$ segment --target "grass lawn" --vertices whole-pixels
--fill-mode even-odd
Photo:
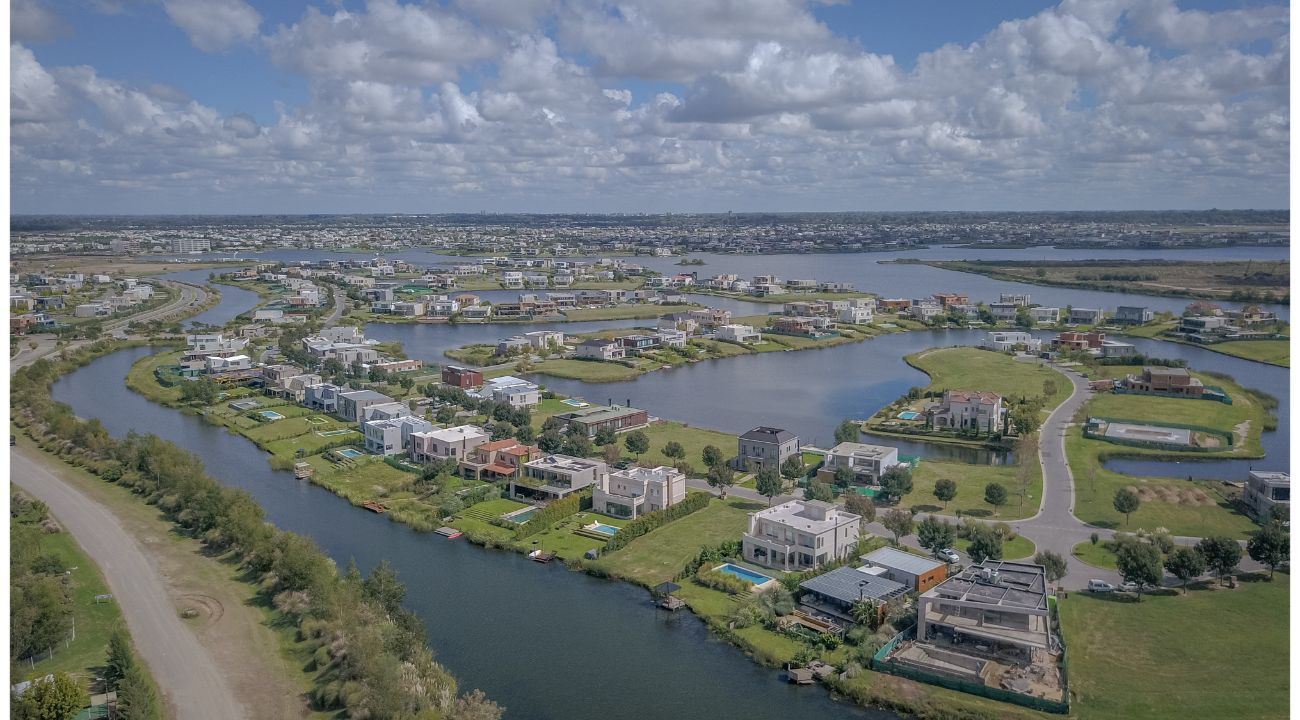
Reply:
[[[570,359],[550,359],[534,365],[532,372],[569,379],[574,379],[589,382],[612,382],[633,379],[641,374],[640,370],[612,362],[605,362]]]
[[[1114,570],[1118,567],[1115,554],[1101,540],[1094,545],[1090,540],[1076,545],[1072,548],[1072,555],[1084,563],[1093,567]]]
[[[730,496],[726,501],[715,499],[706,508],[668,524],[632,541],[624,548],[604,556],[596,562],[596,566],[613,576],[650,587],[671,579],[706,545],[714,545],[739,538],[748,526],[748,513],[764,508],[764,504]]]
[[[481,366],[491,364],[495,357],[496,346],[483,344],[474,344],[445,351],[444,355],[456,361],[474,366]]]
[[[145,357],[133,364],[127,375],[126,383],[129,388],[160,404],[171,404],[181,402],[181,385],[166,387],[157,382],[154,372],[160,366],[177,364],[182,354],[179,350],[174,352],[165,352]]]
[[[1143,337],[1154,338],[1167,331],[1174,329],[1178,323],[1174,321],[1159,322],[1136,326],[1127,327],[1121,332],[1116,334],[1138,337]]]
[[[1201,346],[1210,350],[1250,360],[1282,366],[1289,367],[1289,353],[1290,345],[1288,339],[1271,340],[1233,341]]]
[[[575,531],[596,522],[617,527],[623,527],[629,520],[617,519],[589,511],[583,511],[575,514],[558,522],[548,530],[525,538],[520,542],[526,546],[556,552],[560,558],[568,562],[579,559],[589,550],[603,548],[607,540],[577,535]]]
[[[675,441],[681,444],[686,453],[685,459],[698,473],[703,473],[706,467],[701,457],[703,448],[708,445],[716,446],[723,452],[724,458],[734,456],[737,445],[737,436],[718,431],[688,426],[678,422],[662,422],[643,428],[650,441],[650,451],[640,457],[641,464],[656,465],[673,465],[675,461],[663,455],[662,450],[668,442]]]
[[[900,504],[917,512],[953,514],[960,510],[967,515],[1005,520],[1015,520],[1031,516],[1037,512],[1042,495],[1042,472],[1036,458],[1029,458],[1030,480],[1021,503],[1021,484],[1017,478],[1020,468],[1014,465],[979,465],[929,460],[920,462],[913,474],[913,491],[904,497]],[[1008,491],[1008,502],[1000,510],[984,501],[985,487],[991,482],[1001,483]],[[956,497],[945,505],[934,496],[935,481],[944,478],[955,480],[958,488]]]
[[[1279,572],[1273,582],[1240,582],[1237,589],[1198,589],[1185,596],[1173,593],[1144,597],[1140,603],[1076,592],[1060,603],[1064,636],[1069,652],[1073,710],[1080,719],[1131,717],[1154,719],[1209,718],[1287,718],[1289,691],[1288,634],[1289,576]]]
[[[1033,542],[1022,536],[1017,536],[1016,538],[1003,544],[1003,559],[1010,560],[1017,560],[1032,557],[1036,551],[1036,547]],[[955,549],[967,553],[970,544],[968,540],[958,538],[955,543]]]
[[[319,469],[312,481],[354,502],[362,502],[376,499],[401,498],[403,492],[408,492],[416,476],[393,467],[382,461],[379,457],[366,455],[352,460],[352,467],[336,465],[324,470]]]
[[[507,539],[512,537],[512,531],[506,528],[499,527],[490,523],[491,518],[497,518],[507,513],[524,508],[528,504],[505,498],[496,498],[479,503],[465,509],[448,520],[449,525],[463,531],[489,535],[501,539]]]
[[[1006,397],[1043,397],[1045,381],[1051,380],[1056,386],[1055,394],[1044,399],[1044,407],[1051,410],[1070,396],[1071,383],[1057,372],[1038,362],[1019,361],[1006,354],[967,347],[928,350],[905,357],[908,363],[928,374],[932,380],[927,390],[963,389],[994,392]]]
[[[662,315],[687,311],[700,306],[692,304],[682,304],[648,305],[641,304],[637,305],[623,305],[605,308],[572,308],[564,311],[565,317],[570,321],[586,321],[627,319],[656,318]]]
[[[1099,393],[1088,404],[1086,410],[1088,415],[1155,422],[1165,422],[1200,425],[1231,433],[1238,430],[1234,448],[1231,453],[1241,455],[1258,455],[1261,451],[1259,439],[1267,412],[1255,398],[1236,383],[1222,378],[1193,372],[1205,385],[1222,387],[1233,399],[1231,405],[1208,400],[1172,398],[1133,394]],[[1121,376],[1133,371],[1112,367],[1099,368],[1099,374],[1110,376]],[[1098,441],[1093,441],[1117,449],[1123,447]]]

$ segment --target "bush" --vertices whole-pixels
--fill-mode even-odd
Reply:
[[[715,570],[701,568],[695,573],[695,578],[698,583],[707,587],[736,595],[750,592],[753,585],[730,574]]]
[[[682,518],[706,507],[713,498],[709,493],[689,493],[683,501],[662,510],[652,512],[641,515],[627,524],[606,543],[604,551],[610,552],[623,548],[633,540],[675,520]]]

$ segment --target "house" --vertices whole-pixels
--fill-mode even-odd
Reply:
[[[687,332],[675,329],[660,329],[655,332],[655,336],[662,347],[677,348],[684,348],[687,343]]]
[[[1056,324],[1060,322],[1060,309],[1055,307],[1031,307],[1029,310],[1030,317],[1036,324],[1041,323]]]
[[[303,404],[310,408],[332,413],[337,411],[338,396],[342,388],[330,383],[321,383],[304,388]]]
[[[540,449],[536,446],[528,445],[511,438],[483,443],[471,450],[468,456],[462,456],[458,469],[464,476],[476,479],[494,480],[517,477],[523,464],[540,455]]]
[[[872,600],[882,604],[896,600],[905,596],[907,589],[905,585],[875,572],[873,568],[839,567],[801,582],[798,611],[841,628],[849,628],[857,622],[853,615],[853,607],[862,600]]]
[[[410,415],[369,420],[362,423],[362,428],[365,438],[365,448],[369,453],[387,456],[403,453],[408,447],[413,433],[428,431],[434,426],[429,421]]]
[[[951,293],[936,293],[932,295],[933,299],[946,309],[950,307],[969,304],[969,298],[967,294]]]
[[[842,442],[831,448],[827,453],[822,467],[818,470],[817,480],[829,483],[833,482],[836,470],[843,467],[853,471],[857,483],[878,485],[881,477],[889,468],[900,464],[897,448],[885,446],[852,442]]]
[[[1129,357],[1137,354],[1136,348],[1133,344],[1112,340],[1104,340],[1099,350],[1102,357]]]
[[[738,456],[731,461],[735,468],[742,471],[755,472],[765,467],[777,469],[790,457],[797,457],[801,455],[800,438],[788,430],[764,426],[757,426],[738,437]]]
[[[686,496],[686,479],[684,474],[672,467],[664,466],[650,468],[634,467],[610,472],[600,478],[593,491],[593,511],[614,517],[630,519],[666,508],[684,500]]]
[[[540,401],[540,389],[537,385],[525,380],[512,376],[503,376],[485,382],[480,390],[469,394],[480,398],[509,403],[512,407],[531,407],[537,405]]]
[[[1153,317],[1153,312],[1147,308],[1142,306],[1118,306],[1112,320],[1115,324],[1134,325],[1139,325],[1147,323],[1151,321]]]
[[[1021,348],[1032,353],[1037,353],[1041,347],[1041,340],[1027,332],[1019,331],[993,331],[988,333],[982,344],[984,348],[1000,352],[1013,351]]]
[[[946,579],[948,566],[945,562],[886,546],[859,558],[866,566],[883,569],[882,576],[906,586],[908,590],[923,593]]]
[[[870,307],[862,306],[849,306],[840,310],[838,316],[839,322],[850,324],[869,324],[873,322],[873,311]]]
[[[359,422],[365,409],[374,405],[394,403],[394,399],[381,393],[371,390],[356,390],[337,394],[336,412],[344,421]]]
[[[1071,324],[1095,325],[1101,323],[1104,319],[1104,313],[1101,309],[1082,308],[1074,307],[1070,309],[1068,321]]]
[[[582,431],[590,438],[594,438],[601,429],[609,428],[616,432],[621,432],[646,426],[648,422],[648,415],[646,411],[630,407],[608,406],[592,406],[573,411],[557,414],[555,417],[566,422],[570,430],[577,429]]]
[[[1006,303],[1021,306],[1026,306],[1031,305],[1031,296],[1028,294],[1001,293],[999,297],[999,303]]]
[[[979,651],[978,657],[996,656],[1001,664],[1030,665],[1035,654],[1044,654],[1060,645],[1051,628],[1045,568],[1028,562],[986,561],[971,566],[924,592],[919,598],[916,643],[941,648],[944,653],[963,654]]]
[[[1060,332],[1051,342],[1052,348],[1058,350],[1067,350],[1085,352],[1101,348],[1106,338],[1105,333],[1091,332],[1072,332]]]
[[[856,548],[860,532],[861,516],[843,510],[830,503],[813,500],[794,500],[749,514],[749,530],[742,535],[742,552],[744,559],[766,567],[787,571],[799,571],[816,568],[826,562],[841,559],[852,554]]]
[[[774,318],[772,331],[784,334],[810,337],[820,337],[823,330],[829,329],[831,324],[827,318],[821,317],[783,317]]]
[[[919,302],[915,301],[907,310],[908,314],[916,321],[926,322],[942,314],[944,309],[937,303],[932,301],[924,300]]]
[[[1002,430],[1005,410],[1001,396],[996,393],[964,390],[946,390],[940,403],[926,411],[931,427],[938,429],[970,429],[991,434]]]
[[[988,307],[996,322],[1014,322],[1017,318],[1019,309],[1021,305],[1009,302],[997,302],[995,303],[989,303]]]
[[[1289,518],[1289,472],[1263,471],[1251,470],[1242,495],[1242,500],[1251,516],[1260,521],[1265,521],[1275,516],[1275,510],[1282,511],[1282,517]]]
[[[481,428],[473,425],[461,425],[453,427],[412,433],[410,449],[412,459],[416,462],[425,463],[440,459],[453,459],[458,461],[471,455],[476,448],[490,440],[489,434]]]
[[[576,347],[576,357],[606,361],[622,359],[626,356],[626,351],[622,344],[614,340],[599,338],[592,338],[579,343]]]
[[[1188,334],[1222,333],[1229,332],[1234,329],[1229,317],[1211,316],[1190,316],[1181,318],[1177,331],[1181,333]]]
[[[716,334],[717,339],[725,341],[747,344],[757,343],[761,341],[761,334],[751,326],[740,324],[728,324],[717,327]]]
[[[1200,380],[1192,376],[1186,368],[1150,366],[1143,367],[1140,375],[1129,375],[1121,382],[1119,387],[1126,391],[1178,397],[1199,398],[1204,392],[1204,386]]]
[[[219,374],[246,371],[252,369],[252,362],[250,357],[246,355],[233,355],[228,357],[211,356],[206,359],[206,371],[211,374]]]
[[[895,313],[904,312],[912,305],[912,300],[903,298],[895,298],[891,299],[882,299],[877,302],[877,309],[883,313]]]
[[[598,482],[608,473],[608,467],[604,462],[562,455],[551,454],[524,463],[521,474],[512,480],[509,486],[509,496],[514,499],[532,502],[548,502],[566,497]]]
[[[441,383],[463,389],[475,388],[484,384],[484,378],[480,371],[457,366],[445,366],[441,372]]]
[[[658,349],[659,345],[659,341],[658,337],[652,335],[632,334],[634,335],[623,336],[617,339],[624,349],[625,353],[633,356]]]

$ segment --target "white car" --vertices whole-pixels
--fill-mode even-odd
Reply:
[[[1130,581],[1124,581],[1118,587],[1119,591],[1124,592],[1133,592],[1154,590],[1156,586],[1144,583],[1140,585],[1138,583]]]
[[[954,549],[948,548],[944,548],[935,552],[937,557],[944,560],[949,563],[960,563],[960,556]]]
[[[1110,583],[1097,579],[1089,579],[1087,586],[1087,591],[1095,593],[1107,593],[1114,592],[1116,588]]]

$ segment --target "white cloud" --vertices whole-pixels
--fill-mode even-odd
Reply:
[[[163,0],[164,9],[169,18],[186,33],[193,45],[199,49],[208,52],[220,51],[256,37],[261,21],[261,16],[252,6],[242,0]]]
[[[60,17],[48,8],[39,0],[10,0],[10,27],[12,40],[28,43],[36,43],[47,42],[71,31]]]

